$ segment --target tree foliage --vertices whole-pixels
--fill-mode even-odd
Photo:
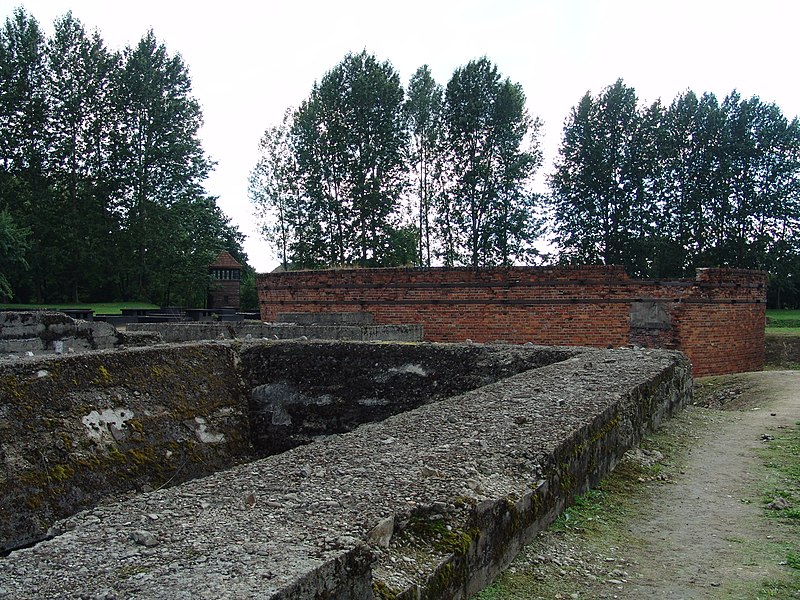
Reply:
[[[356,263],[365,266],[384,264],[390,259],[397,225],[396,208],[403,190],[404,159],[403,152],[406,142],[403,114],[403,92],[398,75],[389,62],[380,62],[373,56],[363,52],[356,55],[348,54],[341,63],[325,74],[296,112],[290,134],[304,194],[313,210],[318,214],[324,241],[324,254],[315,259],[328,264]]]
[[[250,197],[256,208],[256,216],[261,226],[261,235],[276,248],[283,269],[288,271],[290,259],[301,268],[312,265],[306,263],[311,253],[306,249],[305,240],[313,236],[313,232],[308,231],[310,225],[298,187],[298,171],[295,157],[290,148],[289,133],[292,117],[292,111],[287,109],[281,124],[268,128],[262,137],[259,145],[260,157],[249,178],[249,191]]]
[[[486,58],[480,58],[455,71],[447,86],[445,100],[444,133],[448,166],[448,184],[442,212],[448,214],[447,219],[440,219],[443,228],[450,228],[443,251],[444,264],[465,264],[475,267],[498,264],[508,265],[515,261],[526,262],[530,244],[539,234],[534,217],[533,195],[529,189],[530,180],[541,159],[539,149],[526,147],[539,128],[539,123],[530,119],[525,108],[525,97],[522,88],[508,79],[502,81],[496,66]]]
[[[630,271],[641,250],[641,240],[649,234],[649,223],[646,206],[648,153],[641,151],[646,146],[645,117],[639,112],[635,92],[620,80],[593,99],[588,92],[571,112],[566,124],[559,157],[550,180],[552,195],[551,202],[556,240],[563,249],[563,258],[581,262],[611,264],[624,264]]]
[[[18,226],[7,211],[1,211],[0,216],[0,300],[7,301],[13,297],[13,290],[7,276],[11,269],[20,267],[26,269],[28,265],[25,259],[25,254],[29,247],[28,238],[30,231]]]
[[[121,299],[139,299],[162,303],[204,304],[208,265],[220,249],[241,255],[242,238],[202,188],[212,165],[202,148],[197,134],[203,121],[199,105],[192,95],[190,75],[179,54],[171,55],[149,30],[136,45],[115,53],[106,47],[99,32],[88,33],[71,12],[56,20],[52,37],[46,39],[36,20],[20,8],[7,20],[0,34],[0,208],[7,211],[20,230],[29,232],[25,258],[31,269],[24,269],[19,261],[9,274],[18,300],[45,302]]]
[[[502,79],[488,59],[480,59],[457,71],[445,94],[424,65],[412,77],[406,97],[393,67],[364,52],[347,56],[314,86],[309,97],[279,126],[267,129],[261,143],[261,157],[250,177],[250,195],[263,226],[263,234],[277,249],[285,266],[298,268],[348,264],[367,266],[418,264],[429,266],[436,257],[448,264],[468,264],[476,267],[528,259],[538,230],[529,183],[541,160],[536,137],[540,124],[527,115],[522,87]]]
[[[443,88],[434,79],[427,64],[423,65],[412,76],[404,106],[409,133],[409,143],[407,151],[407,159],[413,175],[417,199],[418,229],[418,264],[430,267],[433,250],[432,244],[436,234],[432,229],[434,203],[443,191],[442,129],[443,107]]]
[[[550,183],[551,229],[564,261],[624,264],[631,274],[652,277],[692,275],[697,267],[716,266],[769,270],[771,277],[771,300],[777,304],[800,302],[797,268],[800,245],[800,126],[796,118],[788,121],[777,106],[756,98],[744,99],[735,90],[720,103],[712,93],[699,96],[690,91],[678,96],[667,108],[658,103],[641,108],[632,89],[619,80],[596,97],[586,94],[572,111],[566,123],[560,153]]]
[[[121,220],[120,251],[130,258],[126,270],[120,273],[120,284],[128,294],[156,296],[169,303],[176,280],[188,282],[202,274],[215,255],[205,234],[208,229],[194,226],[208,216],[212,229],[220,216],[215,210],[215,203],[205,196],[202,184],[212,166],[199,143],[198,132],[202,124],[202,117],[198,102],[191,95],[191,84],[188,71],[179,55],[169,55],[165,46],[159,43],[151,29],[134,48],[125,48],[122,68],[115,72],[114,89],[115,128],[111,136],[111,164],[119,184],[112,195],[114,210]],[[186,284],[183,289],[194,288]]]

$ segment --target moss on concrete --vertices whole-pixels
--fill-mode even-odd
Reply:
[[[4,415],[4,490],[0,500],[0,511],[11,516],[0,524],[0,551],[43,537],[50,523],[97,503],[102,497],[182,482],[232,465],[250,455],[250,448],[245,394],[234,365],[236,353],[228,346],[215,344],[199,344],[188,346],[159,347],[50,357],[0,365],[0,406]],[[210,431],[222,433],[224,441],[214,444],[200,442],[196,431],[183,423],[202,418]],[[120,424],[102,421],[103,411],[116,411],[125,416]]]

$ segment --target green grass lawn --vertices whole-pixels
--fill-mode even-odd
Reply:
[[[787,335],[800,335],[800,310],[792,310],[772,309],[766,311],[767,322],[766,333],[770,334]]]
[[[44,304],[40,305],[34,304],[0,304],[0,309],[18,309],[22,310],[47,308],[56,310],[61,309],[92,309],[97,314],[121,314],[121,309],[155,309],[159,307],[154,304],[142,302],[128,302],[96,303],[88,302],[77,304]]]
[[[772,324],[779,326],[788,322],[796,321],[796,322],[800,323],[800,310],[774,309],[768,309],[766,312],[767,320]]]
[[[800,336],[800,327],[777,327],[767,326],[765,330],[767,334],[773,335]]]

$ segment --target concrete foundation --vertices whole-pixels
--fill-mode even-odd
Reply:
[[[1,311],[0,316],[0,354],[18,353],[23,354],[28,352],[39,353],[56,351],[63,352],[111,348],[119,343],[118,334],[114,327],[106,323],[76,320],[62,313],[41,311],[29,312]]]
[[[516,551],[565,507],[612,468],[624,452],[691,397],[690,366],[682,354],[664,351],[566,349],[552,353],[558,362],[544,360],[494,382],[343,433],[174,487],[141,494],[122,503],[102,505],[57,523],[50,531],[54,538],[0,559],[0,596],[12,598],[381,598],[467,598],[485,586],[513,557]],[[261,344],[240,349],[233,362],[250,397],[266,372],[286,372]],[[415,355],[388,357],[385,369],[373,370],[373,386],[392,369],[404,368],[406,376],[426,370],[419,349]],[[362,357],[366,368],[376,347],[393,345],[351,344],[348,354]],[[111,430],[123,414],[97,412]],[[495,360],[495,369],[509,368],[509,357],[492,359],[487,351],[484,360]],[[535,353],[552,350],[524,346],[515,351]],[[198,384],[210,382],[200,369],[195,370]],[[206,346],[190,345],[179,349],[190,353]],[[13,393],[4,389],[4,411]],[[435,376],[442,381],[448,369]]]
[[[159,335],[166,342],[180,342],[225,339],[258,340],[262,339],[277,340],[303,339],[357,341],[388,341],[409,342],[422,341],[423,331],[421,325],[385,325],[315,324],[239,322],[237,323],[132,323],[127,326],[129,332],[151,332]]]

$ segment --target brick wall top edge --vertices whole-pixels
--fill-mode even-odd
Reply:
[[[638,283],[644,285],[696,285],[702,283],[712,284],[724,283],[728,285],[737,284],[766,285],[767,276],[766,272],[741,269],[717,268],[699,268],[695,278],[653,279],[635,279],[630,277],[621,266],[584,265],[580,266],[536,267],[517,266],[475,269],[468,267],[449,268],[445,267],[437,267],[362,268],[309,270],[257,274],[259,282],[304,279],[311,277],[318,277],[336,280],[348,279],[365,281],[369,279],[395,275],[401,279],[418,276],[422,279],[430,277],[459,277],[465,280],[478,280],[495,278],[500,281],[515,277],[556,280],[563,279],[609,280],[613,278],[620,282]]]
[[[410,274],[447,273],[477,274],[478,275],[508,273],[569,273],[572,277],[577,272],[595,275],[607,275],[617,277],[628,277],[622,266],[612,265],[566,265],[562,266],[529,266],[489,267],[476,268],[468,267],[423,267],[345,268],[312,269],[306,270],[286,271],[274,273],[259,273],[257,277],[267,277],[296,276],[314,274],[335,274],[345,275],[370,273],[383,274],[393,274],[397,273]]]
[[[574,278],[577,274],[589,277],[612,277],[645,283],[658,282],[682,282],[705,281],[719,279],[732,280],[745,279],[751,281],[766,281],[767,272],[747,269],[736,269],[721,267],[708,267],[698,268],[695,279],[672,277],[657,279],[632,278],[625,271],[624,267],[617,265],[565,265],[561,266],[531,267],[527,266],[497,267],[487,267],[475,269],[471,267],[394,267],[372,268],[313,269],[272,273],[258,273],[257,278],[289,278],[313,275],[356,276],[370,274],[399,274],[408,275],[421,274],[461,274],[481,276],[520,274],[557,276],[562,273],[566,277]]]
[[[766,286],[768,275],[765,271],[725,268],[699,268],[697,271],[696,281],[703,282],[717,283],[722,282],[729,283],[756,284]]]
[[[464,267],[449,268],[445,267],[404,267],[373,269],[327,269],[315,271],[291,271],[280,273],[260,273],[256,278],[258,282],[274,281],[294,281],[315,278],[331,281],[354,280],[363,282],[376,279],[383,281],[390,280],[423,280],[443,281],[447,280],[474,281],[483,281],[488,280],[505,281],[517,277],[521,279],[558,280],[562,279],[571,280],[581,279],[589,281],[606,281],[613,279],[626,281],[630,280],[623,267],[614,266],[589,265],[584,266],[534,267],[498,267],[479,269]]]

